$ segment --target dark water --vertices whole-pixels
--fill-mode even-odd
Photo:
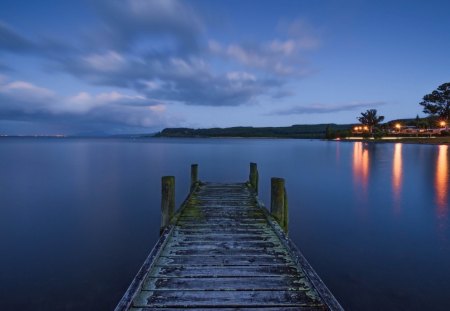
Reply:
[[[248,162],[257,162],[260,170],[260,191],[263,201],[268,202],[270,176],[285,177],[290,205],[290,234],[304,254],[338,299],[347,310],[450,310],[450,254],[449,191],[450,149],[446,146],[346,143],[296,140],[190,139],[177,140],[53,139],[1,139],[0,144],[0,300],[2,310],[111,310],[121,297],[158,237],[159,225],[160,176],[175,175],[177,180],[177,199],[179,204],[188,192],[190,163],[199,163],[201,179],[212,181],[244,181],[248,175]]]

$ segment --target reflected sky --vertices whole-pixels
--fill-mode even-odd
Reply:
[[[243,181],[247,178],[249,162],[257,162],[260,175],[260,199],[270,206],[270,177],[285,177],[289,199],[290,235],[317,272],[347,310],[450,310],[450,232],[448,217],[450,171],[448,146],[334,142],[276,139],[159,139],[139,140],[105,139],[0,139],[0,244],[5,250],[0,257],[0,266],[9,267],[0,273],[0,300],[4,310],[112,310],[128,286],[159,236],[161,175],[176,175],[177,206],[183,200],[189,188],[191,163],[199,163],[199,179],[211,181]],[[25,285],[33,289],[24,300],[23,291]]]

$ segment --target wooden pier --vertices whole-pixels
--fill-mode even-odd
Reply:
[[[251,163],[249,181],[245,183],[211,183],[198,181],[198,165],[193,165],[191,169],[191,192],[176,214],[174,211],[174,178],[170,176],[162,178],[162,217],[161,236],[120,302],[115,311],[127,310],[249,310],[343,310],[339,304],[293,243],[287,236],[288,224],[287,198],[284,186],[284,180],[280,178],[272,178],[272,188],[271,209],[270,214],[257,198],[258,184],[258,174],[256,164]]]

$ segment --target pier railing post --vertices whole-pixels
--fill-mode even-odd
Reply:
[[[192,192],[195,187],[195,186],[198,181],[198,164],[192,164],[191,167],[191,190]]]
[[[252,162],[251,164],[250,162],[250,169],[249,180],[250,184],[257,194],[258,192],[258,188],[259,176],[257,166],[257,164]]]
[[[286,188],[285,187],[283,188],[284,192],[284,197],[283,212],[284,210],[283,217],[284,215],[283,223],[283,227],[286,234],[288,234],[289,215],[288,206],[288,201]]]
[[[288,212],[287,197],[285,187],[285,180],[282,178],[277,178],[273,177],[271,180],[271,213],[273,217],[274,217],[285,232],[286,234],[288,231]]]
[[[161,214],[161,222],[160,233],[162,233],[167,226],[170,225],[171,220],[174,215],[175,207],[175,176],[163,176],[162,179],[162,183]]]

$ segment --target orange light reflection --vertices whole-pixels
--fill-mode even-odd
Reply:
[[[369,151],[363,148],[363,143],[359,142],[354,142],[353,159],[353,170],[354,176],[356,181],[362,185],[363,189],[367,189],[368,180],[369,174]]]
[[[393,160],[392,177],[393,175],[392,183],[394,196],[397,201],[399,200],[401,191],[402,181],[402,144],[398,143],[394,145],[394,155]]]
[[[436,193],[436,201],[438,209],[438,213],[441,217],[446,215],[448,207],[448,187],[449,189],[448,180],[448,145],[440,145],[439,148],[436,169],[435,189]]]

